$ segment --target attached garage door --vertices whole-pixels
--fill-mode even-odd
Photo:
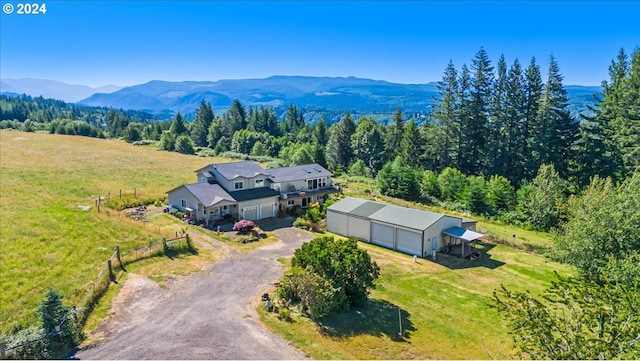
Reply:
[[[379,245],[388,248],[393,249],[393,245],[394,229],[393,227],[377,223],[371,222],[371,243]]]
[[[363,240],[369,242],[370,238],[370,220],[352,216],[348,216],[348,237],[351,237]]]
[[[345,214],[339,213],[329,210],[327,212],[327,230],[334,233],[344,236],[348,236],[347,231],[347,215]]]
[[[422,255],[422,232],[414,232],[402,229],[397,229],[397,250],[401,252],[419,256]]]
[[[253,207],[248,207],[244,208],[243,212],[244,214],[244,219],[249,220],[257,220],[258,218],[258,207],[256,206],[251,206]]]
[[[260,218],[263,219],[267,218],[274,217],[274,208],[275,208],[272,203],[268,203],[270,204],[262,204],[260,207]]]

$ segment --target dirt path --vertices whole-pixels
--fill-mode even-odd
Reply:
[[[292,228],[281,228],[274,231],[281,241],[259,248],[248,254],[231,253],[219,262],[206,268],[205,272],[177,278],[164,287],[144,277],[130,274],[113,304],[114,315],[96,330],[105,340],[85,350],[78,351],[73,357],[81,359],[302,359],[306,356],[277,335],[271,333],[260,324],[254,309],[259,299],[260,292],[282,276],[283,269],[277,261],[278,257],[291,256],[295,248],[312,238],[310,233]]]

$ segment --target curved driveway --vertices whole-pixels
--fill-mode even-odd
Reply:
[[[294,228],[282,228],[274,231],[281,241],[259,248],[248,254],[240,254],[232,251],[231,255],[208,268],[203,272],[177,278],[163,287],[146,278],[131,274],[128,278],[112,307],[114,314],[98,329],[105,334],[105,340],[87,349],[78,351],[73,357],[81,359],[302,359],[306,356],[281,338],[265,329],[258,320],[254,309],[259,298],[260,292],[281,277],[283,270],[276,258],[291,256],[296,248],[313,237],[310,233]]]

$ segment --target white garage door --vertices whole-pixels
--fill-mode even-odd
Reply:
[[[422,255],[422,233],[409,231],[402,229],[397,229],[397,250],[401,252],[406,253],[413,255]]]
[[[370,238],[370,222],[368,219],[364,219],[352,216],[348,216],[348,237],[351,237],[363,240],[369,242]]]
[[[328,210],[327,213],[327,231],[338,234],[344,236],[348,237],[347,230],[347,215]]]
[[[371,225],[371,243],[379,245],[388,248],[393,249],[393,245],[394,229],[393,227],[380,224],[372,222]]]
[[[260,207],[260,219],[271,218],[269,217],[274,217],[274,208],[273,203],[268,203],[270,204],[262,204]]]
[[[243,218],[247,220],[257,220],[258,218],[258,207],[256,206],[251,206],[253,207],[248,207],[244,208],[243,213]]]

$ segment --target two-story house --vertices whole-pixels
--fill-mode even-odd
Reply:
[[[211,164],[196,171],[197,183],[185,184],[168,191],[170,205],[184,212],[194,221],[203,220],[208,223],[227,217],[239,219],[257,220],[277,216],[278,212],[297,205],[304,207],[314,202],[321,201],[324,195],[339,191],[331,184],[332,173],[317,164],[268,169],[263,168],[255,161],[242,161],[227,163]]]

